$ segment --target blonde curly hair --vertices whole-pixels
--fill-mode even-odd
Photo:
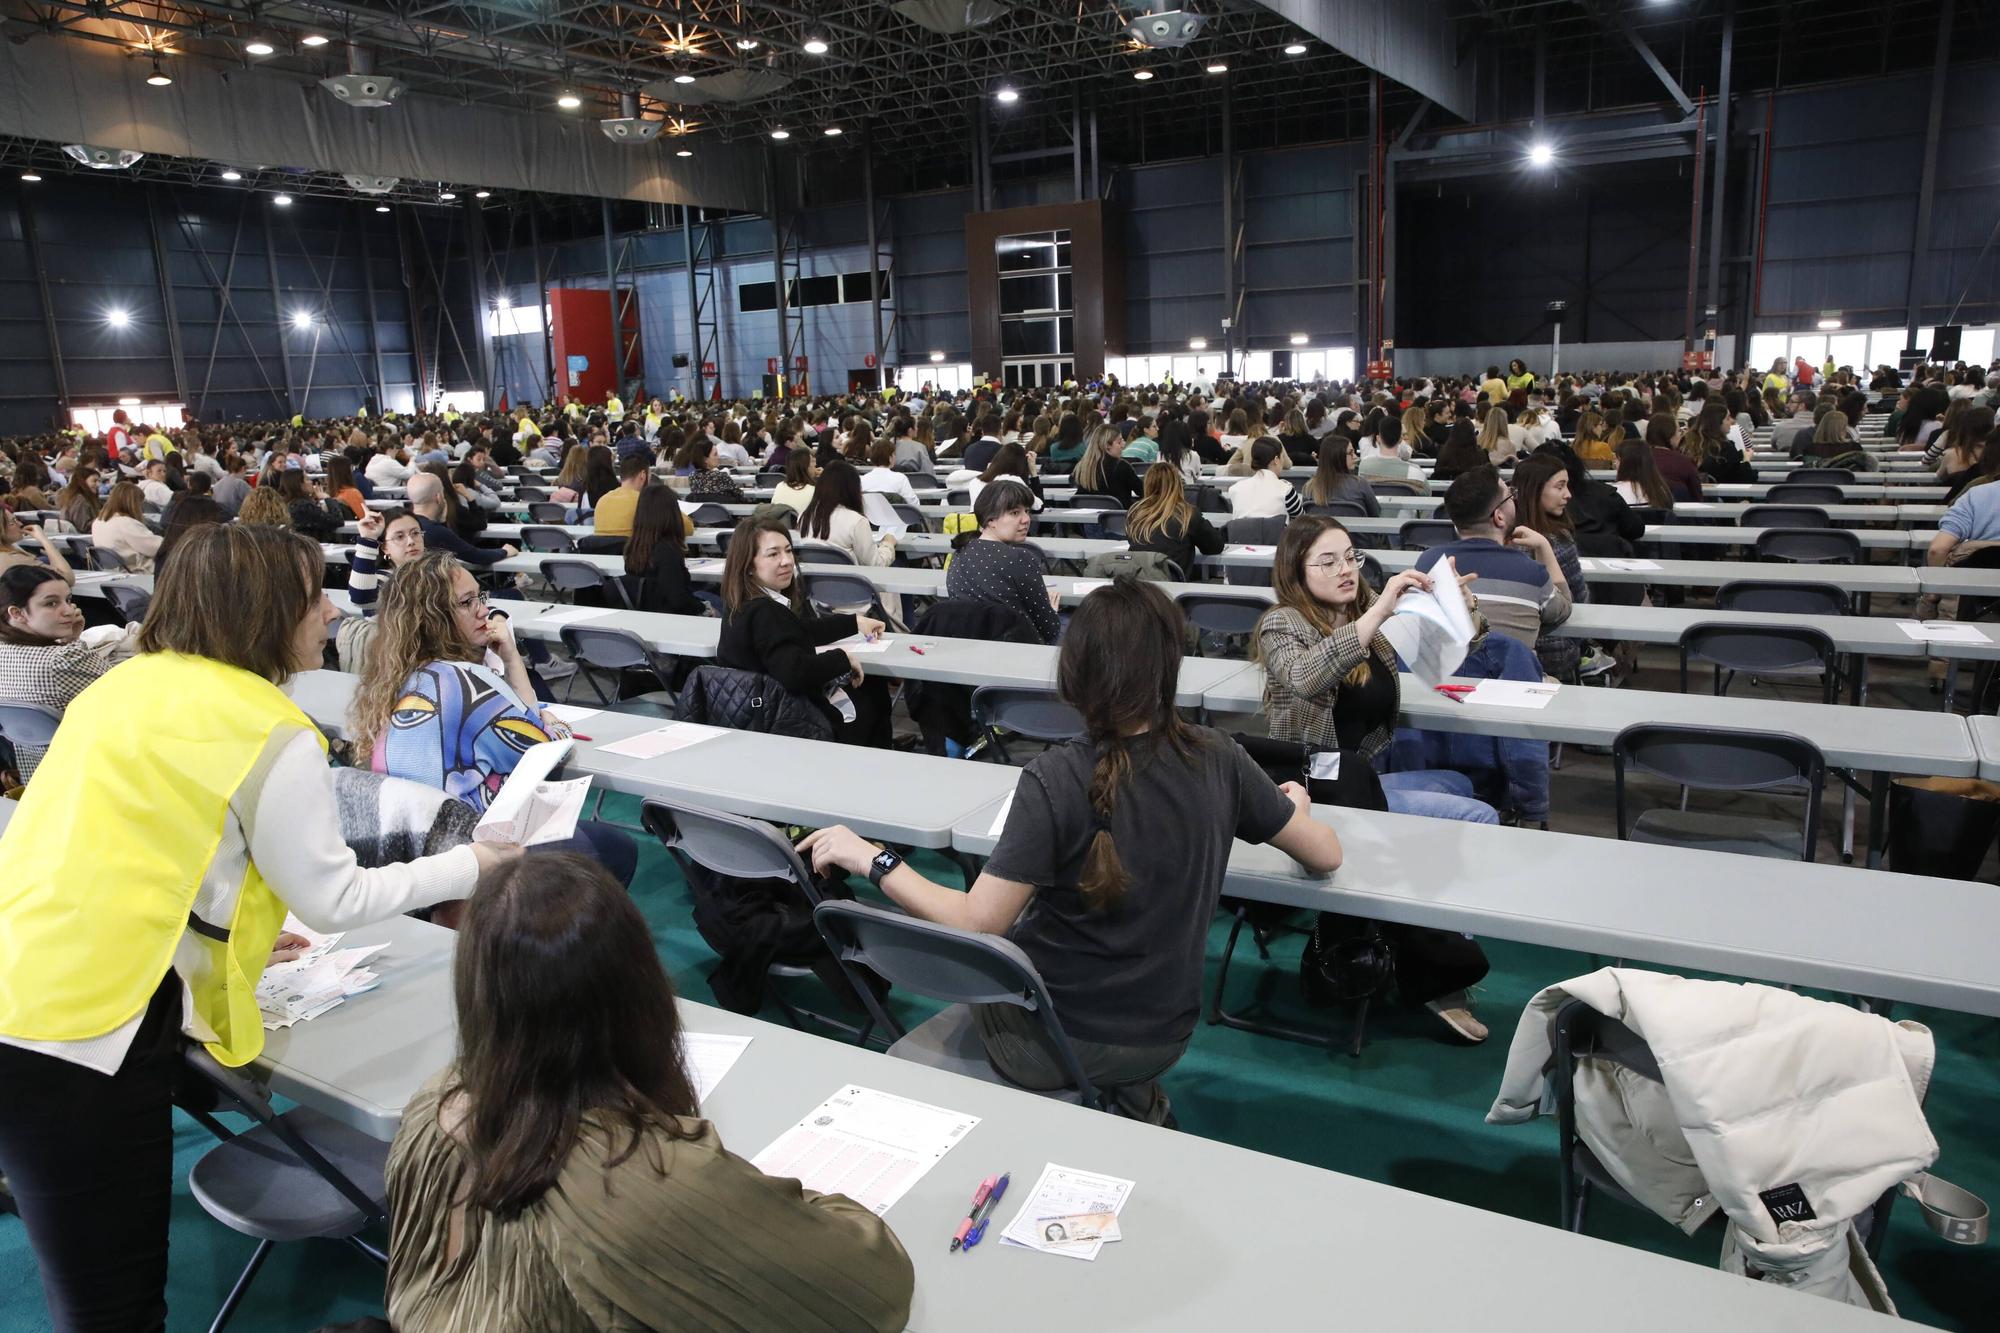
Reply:
[[[355,755],[370,755],[411,675],[424,666],[441,660],[479,661],[484,651],[464,637],[458,622],[453,595],[453,575],[460,565],[451,553],[432,550],[401,566],[383,591],[376,621],[378,627],[349,711],[349,739]]]

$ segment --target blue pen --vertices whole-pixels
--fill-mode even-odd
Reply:
[[[981,1240],[992,1214],[996,1209],[1009,1184],[1011,1173],[1002,1175],[987,1197],[978,1219],[967,1234],[962,1249],[968,1251]]]

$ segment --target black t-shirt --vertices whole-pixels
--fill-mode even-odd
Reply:
[[[1393,727],[1399,708],[1399,693],[1395,662],[1385,662],[1371,650],[1368,660],[1370,668],[1366,681],[1359,686],[1343,683],[1335,697],[1332,713],[1338,745],[1342,751],[1360,751],[1370,733],[1386,726]]]
[[[1121,1045],[1167,1044],[1187,1038],[1200,1015],[1206,943],[1234,838],[1266,843],[1282,829],[1294,813],[1291,802],[1228,735],[1196,726],[1194,752],[1185,760],[1156,735],[1131,739],[1131,777],[1117,794],[1109,823],[1130,884],[1120,900],[1102,913],[1089,911],[1075,885],[1097,826],[1087,795],[1099,749],[1089,741],[1074,741],[1041,754],[1026,767],[987,869],[1000,878],[1036,885],[1036,892],[1010,933],[1044,977],[1064,1028],[1074,1038]]]

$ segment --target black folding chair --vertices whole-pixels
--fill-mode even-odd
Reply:
[[[1622,731],[1612,745],[1616,831],[1621,840],[1802,861],[1815,860],[1826,765],[1816,745],[1787,734],[1710,727],[1639,723]],[[1802,794],[1805,802],[1798,823],[1686,807],[1689,790]],[[1670,782],[1681,789],[1680,808],[1652,808],[1628,820],[1628,770]]]

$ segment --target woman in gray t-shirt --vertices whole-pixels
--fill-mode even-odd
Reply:
[[[1169,1107],[1155,1080],[1179,1059],[1199,1017],[1205,944],[1234,839],[1271,843],[1317,874],[1337,869],[1342,855],[1334,830],[1311,819],[1309,797],[1297,783],[1278,787],[1223,733],[1185,723],[1174,706],[1185,624],[1179,610],[1154,586],[1123,578],[1083,599],[1062,639],[1057,691],[1082,717],[1087,735],[1041,754],[1023,770],[997,847],[968,893],[946,888],[842,826],[818,830],[799,843],[817,868],[866,874],[911,915],[961,929],[1009,936],[1040,972],[1087,1078],[1113,1091],[1128,1114],[1160,1123]],[[1015,1006],[994,1004],[977,1012],[986,1055],[1002,1075],[1026,1088],[1055,1089],[1067,1083],[1038,1018]]]

